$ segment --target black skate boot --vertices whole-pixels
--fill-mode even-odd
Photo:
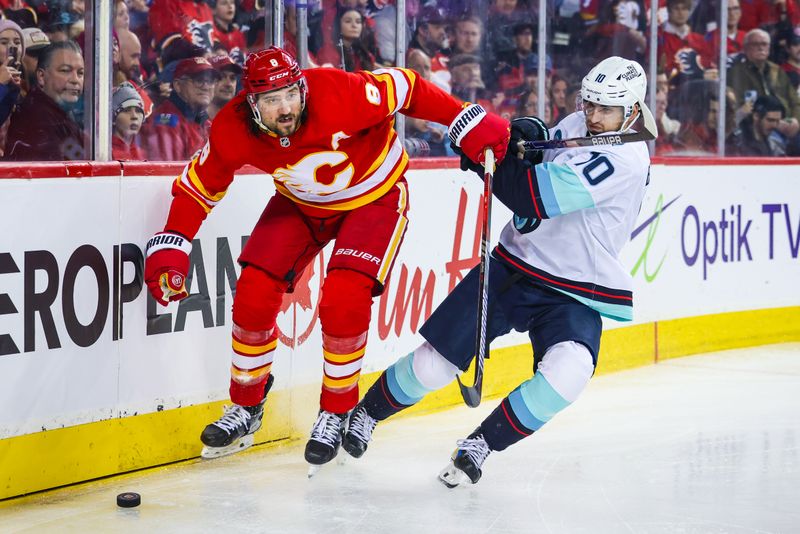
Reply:
[[[461,484],[469,483],[474,484],[478,482],[482,475],[481,467],[491,451],[482,434],[479,427],[465,439],[457,440],[457,448],[452,455],[450,464],[439,473],[439,480],[449,488],[454,488]]]
[[[362,403],[359,403],[352,412],[349,419],[346,431],[343,438],[342,445],[346,452],[355,458],[359,458],[363,455],[367,448],[373,432],[378,421],[370,416]]]
[[[336,457],[341,443],[348,414],[337,414],[323,410],[321,410],[315,423],[312,429],[310,438],[305,449],[305,458],[307,462],[313,466],[320,466],[329,462]],[[312,476],[317,470],[312,468],[309,472],[309,476]]]
[[[224,414],[219,420],[206,426],[201,435],[201,440],[205,446],[201,453],[201,457],[210,459],[235,453],[250,447],[254,439],[253,435],[261,426],[267,394],[273,384],[274,378],[271,374],[266,384],[264,398],[258,405],[250,407],[235,405],[224,407]]]

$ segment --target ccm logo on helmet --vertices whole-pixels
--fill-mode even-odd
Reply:
[[[281,78],[285,77],[289,75],[289,71],[287,71],[268,77],[268,81],[272,82]]]
[[[333,254],[337,256],[340,255],[351,256],[355,258],[361,258],[371,263],[375,263],[376,265],[380,265],[382,260],[379,258],[367,253],[348,248],[339,248]]]

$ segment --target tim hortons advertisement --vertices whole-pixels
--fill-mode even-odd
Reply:
[[[82,179],[0,180],[4,209],[0,214],[3,237],[0,243],[0,438],[138,413],[144,413],[227,398],[232,294],[239,272],[237,258],[253,226],[274,189],[266,175],[239,176],[223,202],[212,212],[193,244],[188,285],[191,297],[162,309],[142,286],[143,250],[147,239],[162,227],[169,206],[172,177],[117,177]],[[795,289],[800,269],[800,201],[791,167],[774,166],[755,183],[756,167],[654,167],[638,221],[622,257],[635,279],[635,322],[800,304],[800,292]],[[383,296],[375,299],[364,372],[378,371],[420,343],[419,328],[435,307],[478,260],[480,241],[478,208],[482,186],[477,178],[453,169],[410,172],[410,225]],[[318,383],[322,364],[318,309],[321,284],[331,252],[330,246],[308,267],[284,301],[278,321],[282,346],[275,359],[275,370],[290,386]],[[495,200],[492,225],[494,242],[511,213]],[[497,341],[493,348],[528,343],[527,335],[520,332]],[[609,321],[608,328],[625,325]]]

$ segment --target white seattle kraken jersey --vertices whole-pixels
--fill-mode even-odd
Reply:
[[[632,278],[618,258],[634,227],[649,177],[650,158],[646,142],[639,142],[615,146],[604,145],[544,151],[544,162],[535,166],[536,180],[530,179],[531,193],[538,218],[523,218],[515,215],[502,231],[499,244],[493,253],[496,257],[513,266],[535,281],[569,295],[606,316],[619,320],[632,320]],[[588,136],[583,112],[576,112],[564,118],[550,133],[552,139]]]

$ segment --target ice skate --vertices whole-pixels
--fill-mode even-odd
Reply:
[[[481,467],[491,451],[480,430],[477,429],[465,439],[458,440],[457,447],[452,456],[449,465],[441,471],[438,478],[447,488],[453,488],[465,484],[475,484],[480,480],[482,473]]]
[[[352,412],[349,419],[346,431],[343,438],[342,446],[349,455],[355,458],[359,458],[363,455],[367,448],[373,432],[378,421],[370,416],[363,405],[360,402]]]
[[[321,409],[311,432],[310,438],[305,449],[305,459],[310,465],[308,475],[310,479],[318,471],[321,466],[329,462],[336,457],[339,449],[347,420],[348,414],[336,414]]]
[[[261,403],[255,406],[247,407],[237,405],[225,406],[223,416],[217,421],[206,426],[201,435],[201,440],[204,446],[200,457],[211,459],[236,453],[246,449],[253,445],[254,439],[253,434],[261,428],[266,396],[273,383],[274,379],[271,374],[265,387],[265,396]]]

